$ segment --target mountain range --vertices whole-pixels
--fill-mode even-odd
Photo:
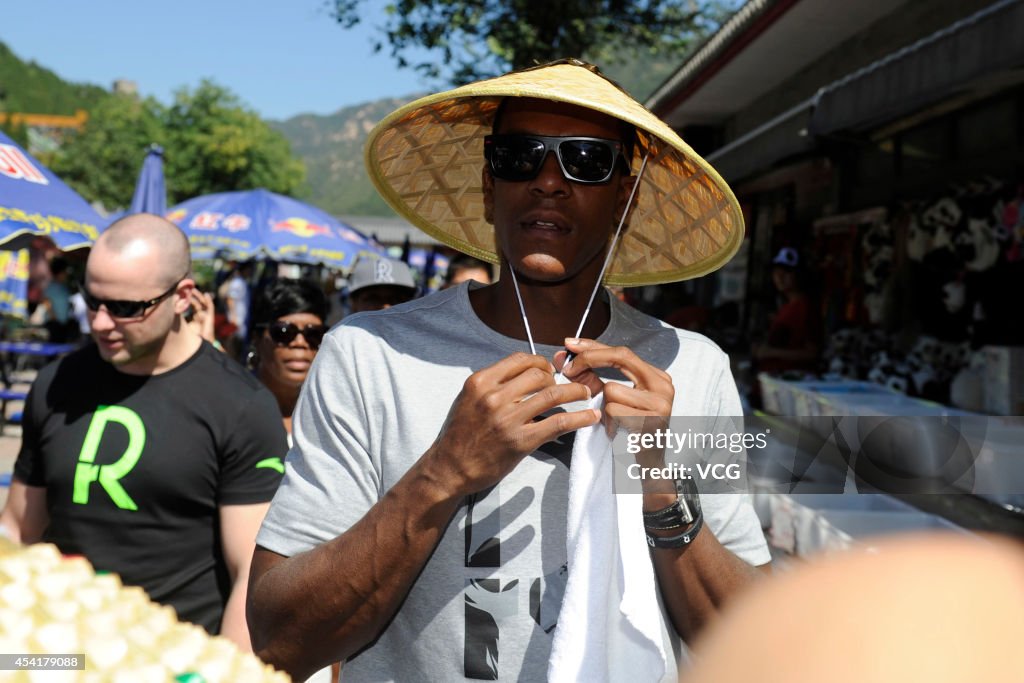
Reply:
[[[378,121],[398,107],[416,97],[410,96],[405,98],[386,98],[343,108],[330,115],[301,114],[282,121],[271,121],[270,125],[284,134],[291,144],[292,151],[306,163],[310,202],[335,215],[394,215],[377,193],[363,169],[363,148],[369,132]]]
[[[344,108],[330,115],[301,114],[283,121],[270,121],[271,125],[288,137],[294,153],[306,162],[310,201],[335,215],[389,216],[394,214],[376,192],[363,168],[363,148],[368,134],[375,124],[398,107],[420,96],[410,95],[406,97],[382,99]],[[642,100],[679,66],[680,58],[631,55],[627,61],[607,67],[606,73]]]
[[[42,114],[73,115],[79,109],[89,110],[109,94],[104,88],[94,85],[67,82],[52,71],[32,61],[22,61],[4,43],[0,42],[0,111]]]

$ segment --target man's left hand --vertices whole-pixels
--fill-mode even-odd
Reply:
[[[571,381],[586,385],[594,396],[603,391],[605,402],[602,420],[610,436],[621,426],[637,432],[650,432],[666,428],[672,411],[674,390],[671,376],[666,372],[647,363],[627,347],[611,347],[590,339],[566,339],[566,348],[577,355],[565,366],[566,351],[560,351],[554,357],[554,365]],[[633,387],[617,382],[603,382],[594,371],[599,368],[615,368],[633,383]]]

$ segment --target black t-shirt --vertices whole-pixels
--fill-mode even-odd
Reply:
[[[100,358],[92,344],[41,370],[25,402],[23,442],[13,476],[27,485],[45,487],[50,522],[43,539],[57,545],[63,553],[85,555],[96,569],[118,573],[125,584],[142,586],[154,601],[173,606],[180,617],[217,633],[231,585],[222,552],[218,506],[269,502],[280,482],[287,445],[281,416],[273,396],[241,366],[205,342],[197,353],[182,365],[164,374],[143,377],[124,374]]]

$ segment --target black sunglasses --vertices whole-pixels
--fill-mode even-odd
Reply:
[[[268,331],[270,337],[277,345],[287,345],[292,343],[300,333],[312,349],[318,349],[321,344],[328,327],[322,324],[318,325],[308,324],[301,328],[293,323],[278,320],[268,324],[261,324],[256,327],[265,327]]]
[[[84,301],[89,310],[97,312],[102,305],[112,318],[123,319],[142,318],[148,310],[173,294],[184,277],[176,282],[165,292],[153,299],[141,301],[104,299],[93,296],[85,286],[81,288]]]
[[[489,163],[492,175],[498,179],[515,182],[531,180],[537,177],[549,152],[555,151],[562,173],[567,179],[584,184],[604,183],[611,178],[617,161],[622,157],[623,144],[619,141],[600,138],[572,136],[544,136],[528,134],[494,134],[484,137],[484,155]]]

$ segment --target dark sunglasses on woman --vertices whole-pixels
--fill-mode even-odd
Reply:
[[[612,176],[616,163],[622,156],[623,145],[620,141],[600,138],[572,136],[546,136],[527,134],[494,134],[484,137],[484,155],[489,163],[492,175],[498,179],[515,182],[531,180],[537,177],[549,152],[555,152],[563,175],[569,180],[584,184],[606,183]]]
[[[311,348],[318,349],[328,328],[326,325],[318,325],[308,324],[301,328],[292,323],[279,320],[271,323],[257,326],[266,328],[272,341],[279,345],[287,345],[292,343],[300,333]]]

